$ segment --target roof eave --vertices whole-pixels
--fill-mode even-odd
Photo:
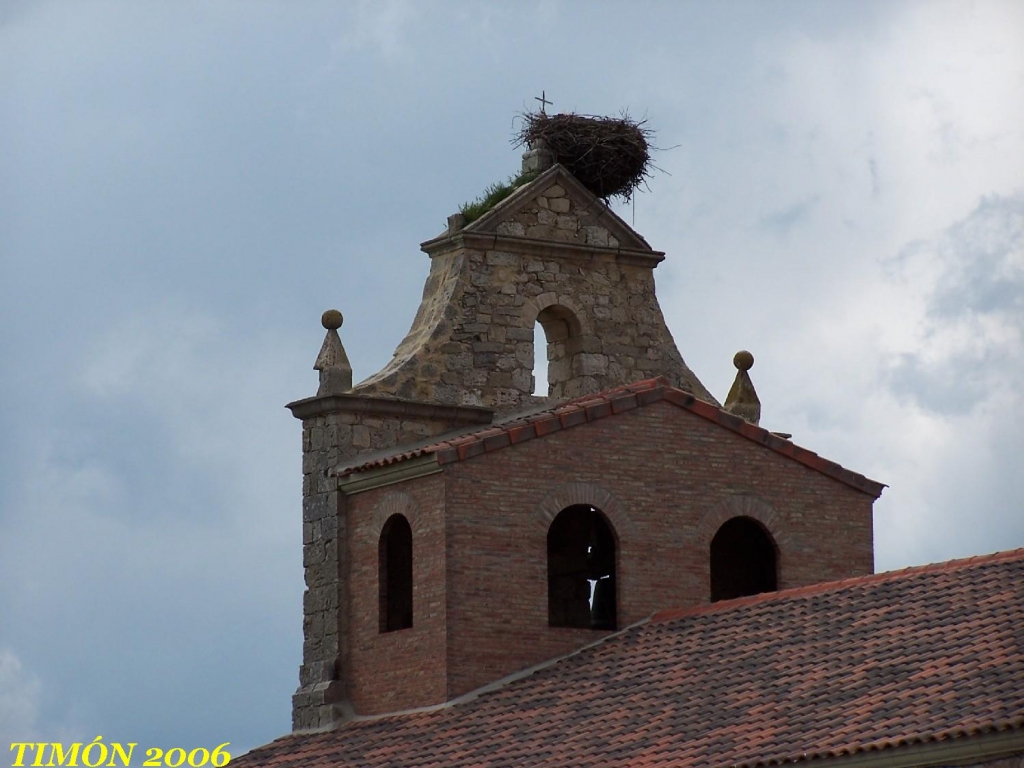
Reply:
[[[442,472],[444,468],[438,464],[437,453],[427,453],[425,455],[409,458],[379,467],[353,472],[338,479],[338,490],[348,497],[363,492]]]
[[[841,755],[819,756],[811,754],[795,757],[738,763],[727,768],[765,768],[798,764],[807,768],[927,768],[931,766],[969,765],[1024,752],[1024,729],[1019,721],[1016,725],[1010,724],[999,730],[993,729],[986,733],[965,733],[954,735],[936,735],[919,737],[912,743],[899,743],[861,747]]]

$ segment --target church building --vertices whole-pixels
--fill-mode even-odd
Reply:
[[[735,354],[736,380],[720,403],[686,364],[664,320],[655,292],[654,270],[665,259],[541,146],[536,145],[522,159],[532,179],[472,222],[456,213],[443,234],[422,244],[431,268],[412,327],[384,369],[355,386],[341,337],[342,314],[325,312],[317,394],[287,406],[302,423],[304,611],[303,659],[293,703],[293,733],[231,761],[237,766],[698,766],[732,768],[804,763],[825,767],[965,765],[1024,768],[1024,550],[874,575],[872,506],[885,486],[762,428],[748,351]],[[536,359],[547,360],[547,394],[534,395]]]

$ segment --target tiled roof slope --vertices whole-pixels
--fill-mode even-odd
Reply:
[[[416,447],[397,450],[340,470],[339,475],[386,466],[408,459],[433,454],[440,465],[466,459],[586,423],[661,401],[669,402],[718,425],[876,498],[881,494],[884,485],[845,468],[764,429],[669,385],[667,379],[660,377],[641,381],[593,394],[584,396],[550,408],[510,418],[503,422]]]
[[[663,614],[502,686],[439,709],[350,722],[333,732],[287,736],[231,762],[239,768],[323,768],[341,766],[429,768],[471,766],[678,766],[716,768],[781,764],[1024,727],[1024,549],[1016,551],[808,587]]]

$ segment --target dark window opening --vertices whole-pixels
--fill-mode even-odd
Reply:
[[[710,549],[711,571],[711,602],[775,591],[777,587],[776,547],[770,536],[760,524],[750,518],[736,517],[724,523],[713,538]]]
[[[616,628],[616,582],[615,578],[616,548],[613,531],[598,509],[586,505],[575,505],[562,510],[552,523],[547,534],[549,626],[608,630]]]
[[[397,514],[389,518],[383,528],[379,543],[379,610],[380,632],[386,632],[409,628],[413,625],[412,580],[412,532],[408,522],[404,516]]]

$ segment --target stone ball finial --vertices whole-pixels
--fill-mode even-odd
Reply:
[[[738,370],[747,371],[752,368],[754,361],[754,357],[749,351],[741,350],[735,354],[733,359],[734,365]]]
[[[328,330],[337,330],[343,325],[343,316],[341,312],[335,309],[329,309],[322,314],[321,322],[323,327]]]

